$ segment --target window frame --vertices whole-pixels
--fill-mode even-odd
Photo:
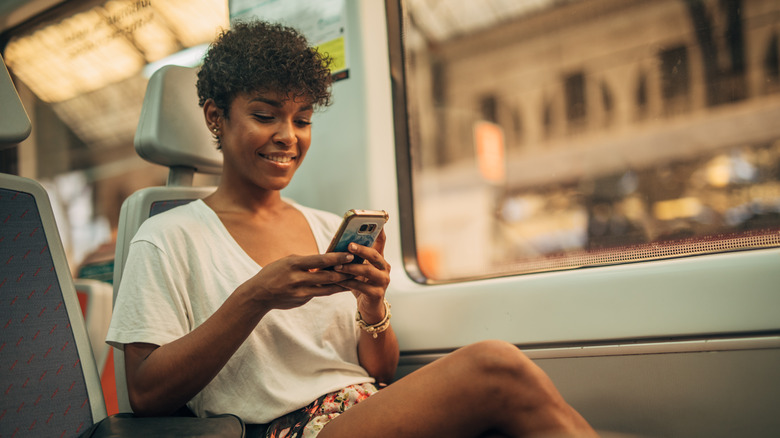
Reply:
[[[401,243],[401,251],[404,269],[408,277],[417,283],[425,285],[447,284],[517,276],[534,275],[541,273],[563,270],[574,270],[591,269],[606,265],[613,266],[637,263],[650,263],[660,260],[668,260],[764,249],[769,248],[777,248],[777,237],[770,236],[771,241],[768,245],[764,242],[751,242],[749,247],[736,246],[725,249],[713,249],[720,245],[700,245],[695,243],[677,250],[663,250],[671,255],[644,257],[626,261],[623,253],[617,258],[621,261],[615,262],[608,261],[611,257],[596,256],[594,261],[578,265],[526,270],[518,272],[505,271],[443,279],[433,279],[425,275],[418,260],[417,232],[415,228],[414,166],[410,138],[408,105],[409,99],[407,95],[405,58],[403,38],[404,32],[404,0],[385,0],[392,100],[393,122],[395,137],[399,211],[402,222]],[[583,77],[583,96],[587,101],[587,87],[592,86],[587,84],[587,78]],[[686,65],[687,87],[690,88],[690,65]],[[640,76],[647,80],[647,72],[641,69]],[[686,57],[690,57],[689,48],[683,46]],[[568,76],[575,76],[583,72],[570,71]],[[648,247],[655,246],[658,242],[647,242]],[[586,109],[581,120],[586,120],[588,116]],[[648,116],[640,110],[639,118]],[[647,84],[639,84],[639,90],[644,85],[645,94]],[[690,94],[690,90],[686,89],[685,97]],[[616,252],[622,248],[613,248]]]

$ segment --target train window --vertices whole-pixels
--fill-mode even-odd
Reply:
[[[780,245],[780,62],[780,3],[775,0],[665,0],[643,1],[583,0],[521,2],[450,0],[388,0],[390,43],[400,55],[391,54],[402,214],[413,217],[414,230],[406,230],[402,245],[411,276],[424,283],[632,262],[776,246]]]

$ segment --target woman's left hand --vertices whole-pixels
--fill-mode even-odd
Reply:
[[[352,291],[357,300],[357,305],[363,319],[369,324],[377,323],[383,319],[385,315],[384,299],[385,293],[390,281],[390,265],[384,258],[383,253],[386,240],[385,232],[383,230],[377,238],[373,247],[367,247],[353,243],[349,245],[349,252],[366,260],[361,264],[348,264],[340,265],[333,268],[338,272],[354,275],[352,279],[337,283],[339,285]]]
[[[366,260],[363,264],[348,264],[340,265],[333,267],[337,272],[353,275],[353,278],[336,283],[341,286],[352,291],[357,300],[357,308],[363,321],[370,325],[377,324],[385,318],[385,312],[384,297],[390,281],[390,265],[384,258],[383,254],[386,238],[384,230],[378,237],[372,248],[351,243],[347,251]],[[358,359],[361,366],[380,383],[390,383],[396,373],[399,356],[399,351],[397,339],[391,326],[376,336],[376,332],[372,335],[363,330],[358,345]]]

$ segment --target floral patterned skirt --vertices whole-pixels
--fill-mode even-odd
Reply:
[[[314,438],[328,422],[356,404],[377,392],[377,388],[371,383],[364,384],[352,385],[338,391],[324,395],[305,407],[287,414],[273,421],[270,425],[265,435],[266,438]]]

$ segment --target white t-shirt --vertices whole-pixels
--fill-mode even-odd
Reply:
[[[213,314],[237,287],[261,269],[234,240],[214,211],[198,200],[146,220],[132,240],[107,338],[108,343],[118,348],[125,344],[138,342],[164,345],[190,332]],[[215,378],[187,404],[199,416],[229,413],[237,415],[248,423],[265,423],[310,403],[320,396],[350,385],[374,381],[358,363],[357,350],[359,331],[355,324],[356,300],[350,292],[342,292],[329,297],[315,298],[303,306],[289,310],[271,310]],[[324,252],[341,219],[336,215],[291,203],[303,213],[311,228],[320,252]]]

